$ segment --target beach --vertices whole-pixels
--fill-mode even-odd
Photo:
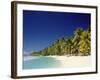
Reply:
[[[55,59],[60,62],[60,65],[58,67],[60,67],[60,68],[75,68],[76,67],[77,68],[77,67],[88,67],[91,66],[91,56],[45,56],[46,57]],[[39,58],[39,56],[28,56],[24,58],[24,61],[28,61],[28,60],[36,59]],[[44,57],[44,56],[43,56]]]
[[[68,57],[64,56],[56,56],[58,57],[54,56],[55,58],[61,62],[60,68],[61,67],[65,67],[69,68],[73,67],[71,68],[76,67],[87,67],[91,66],[91,56],[72,56]]]

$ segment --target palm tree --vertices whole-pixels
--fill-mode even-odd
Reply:
[[[73,42],[72,40],[74,47],[75,45],[74,49],[75,47],[75,51],[74,51],[76,56],[77,55],[80,53],[79,46],[79,42],[81,41],[81,37],[83,30],[82,28],[78,28],[75,32],[74,35]]]
[[[81,53],[83,53],[83,55],[87,55],[91,52],[89,51],[90,47],[90,40],[89,39],[90,35],[89,35],[88,31],[85,31],[82,33],[81,40],[79,43],[80,47],[79,48]]]
[[[59,43],[61,51],[61,55],[64,55],[64,48],[66,45],[65,46],[66,42],[66,41],[64,37],[62,37],[59,41]]]
[[[67,51],[69,55],[70,54],[71,56],[72,52],[71,54],[72,50],[71,48],[72,46],[72,40],[70,38],[66,40]]]
[[[89,43],[88,52],[90,56],[91,46],[91,28],[89,27],[88,31],[87,29],[88,33],[88,37]]]

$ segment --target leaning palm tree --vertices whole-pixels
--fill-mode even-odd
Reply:
[[[61,54],[64,55],[64,48],[66,45],[66,41],[64,37],[63,36],[60,40],[60,42]]]
[[[65,42],[66,42],[63,36],[62,38],[58,39],[55,43],[55,52],[59,55],[63,55],[64,54],[64,50]]]
[[[72,55],[70,54],[72,54],[71,51],[72,53],[71,49],[72,45],[72,40],[70,38],[66,40],[67,49],[68,51],[67,50],[68,54]]]
[[[88,31],[87,29],[88,35],[89,44],[88,51],[89,55],[90,55],[91,47],[91,28],[89,27]]]
[[[85,31],[82,33],[81,40],[79,43],[80,47],[79,48],[81,53],[83,53],[83,55],[89,55],[90,53],[89,48],[90,50],[90,43],[89,36],[90,38],[88,31]]]
[[[75,32],[74,35],[73,42],[72,40],[74,47],[75,45],[75,55],[78,55],[80,52],[79,47],[79,43],[81,40],[81,38],[83,30],[82,28],[78,28]]]

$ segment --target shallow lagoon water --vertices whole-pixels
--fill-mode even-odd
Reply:
[[[61,63],[60,62],[60,61],[52,57],[45,56],[34,58],[33,56],[33,59],[23,60],[23,69],[35,69],[48,68],[55,68],[59,67]]]

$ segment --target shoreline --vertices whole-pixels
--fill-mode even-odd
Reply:
[[[91,56],[45,56],[46,57],[51,57],[59,61],[60,61],[61,65],[58,67],[62,68],[66,68],[77,67],[87,67],[91,66]],[[39,56],[26,56],[28,57],[24,58],[24,62],[25,61],[33,59],[39,58]],[[40,57],[41,57],[41,56],[40,55]],[[43,57],[44,57],[44,56],[43,56]]]
[[[24,60],[28,60],[35,59],[41,57],[48,57],[59,58],[57,57],[62,58],[68,57],[67,58],[75,57],[79,58],[77,57],[89,57],[91,55],[87,56],[67,56],[69,55],[60,56],[56,55],[52,56],[51,55],[49,56],[24,56],[23,58]]]

